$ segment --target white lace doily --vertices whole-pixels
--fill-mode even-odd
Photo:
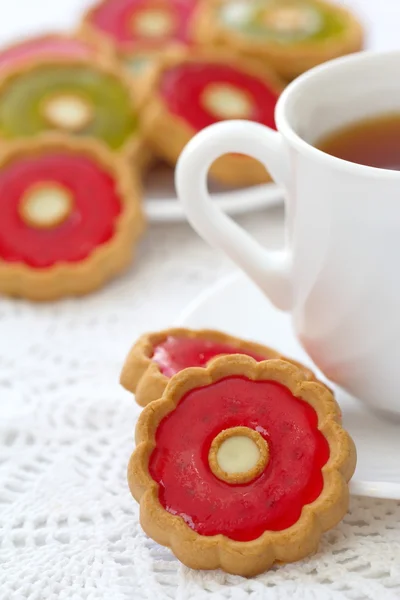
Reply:
[[[146,538],[138,523],[138,507],[129,494],[126,479],[126,465],[134,444],[134,424],[139,411],[130,395],[118,386],[119,369],[130,345],[141,332],[170,325],[189,300],[233,267],[199,240],[186,225],[151,228],[129,273],[98,293],[83,299],[44,305],[1,299],[0,305],[0,600],[198,600],[212,597],[233,600],[286,600],[291,597],[306,600],[394,600],[400,597],[400,503],[353,498],[350,514],[338,528],[324,536],[318,555],[297,564],[281,567],[249,581],[219,572],[194,572],[182,566],[168,551]],[[265,234],[267,216],[252,215],[240,220],[259,237]],[[269,239],[274,246],[281,242],[280,211],[270,211]]]

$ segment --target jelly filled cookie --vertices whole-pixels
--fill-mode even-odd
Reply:
[[[202,4],[197,22],[197,36],[204,44],[225,45],[244,54],[266,60],[281,76],[290,79],[321,62],[362,49],[363,31],[361,25],[351,13],[342,7],[319,0],[213,0]]]
[[[144,223],[140,203],[140,194],[138,181],[133,172],[125,163],[114,158],[111,153],[98,143],[54,135],[41,137],[36,141],[13,143],[0,156],[0,293],[37,300],[47,300],[67,295],[84,294],[98,287],[129,264],[135,242],[142,231]]]
[[[202,367],[217,356],[235,354],[245,354],[259,361],[270,359],[282,358],[298,366],[302,369],[307,379],[315,379],[313,372],[303,365],[283,356],[273,349],[255,342],[248,341],[214,330],[193,330],[182,328],[172,328],[160,332],[145,334],[138,340],[131,350],[127,358],[121,374],[121,384],[129,391],[135,394],[136,401],[139,405],[144,406],[161,397],[171,377],[185,368],[198,366]]]
[[[132,456],[128,469],[128,481],[132,494],[140,504],[140,522],[145,532],[158,543],[169,547],[183,564],[195,569],[222,569],[230,573],[246,576],[255,575],[269,568],[276,562],[294,562],[316,551],[322,533],[336,525],[344,516],[348,507],[348,483],[355,469],[356,451],[350,436],[342,429],[339,409],[331,393],[319,383],[306,380],[303,372],[295,366],[280,360],[257,362],[250,358],[238,355],[215,359],[207,368],[190,368],[173,376],[161,399],[147,406],[139,417],[136,432],[137,447]]]
[[[273,73],[257,64],[220,55],[216,56],[202,54],[191,55],[183,53],[168,57],[153,75],[153,80],[150,86],[151,91],[143,114],[145,134],[155,151],[169,163],[174,164],[184,147],[193,136],[202,129],[221,120],[232,119],[249,119],[275,128],[274,113],[275,105],[283,85]],[[230,185],[248,185],[268,181],[269,177],[262,165],[250,157],[237,154],[229,154],[218,159],[212,166],[210,172],[212,176],[220,182]]]
[[[6,76],[0,83],[0,138],[10,139],[31,137],[46,131],[56,131],[94,138],[107,144],[111,149],[121,151],[132,150],[139,141],[138,114],[130,87],[123,77],[115,73],[112,65],[90,61],[63,59],[53,59],[49,62],[35,62],[27,64]]]
[[[197,0],[105,0],[89,10],[82,25],[82,33],[89,39],[97,39],[101,42],[105,39],[113,45],[118,56],[134,75],[139,75],[152,63],[152,59],[163,53],[166,48],[187,46],[191,43],[193,26],[192,17],[197,4]]]
[[[47,35],[33,38],[10,46],[4,49],[0,53],[0,68],[3,74],[5,69],[12,69],[22,64],[26,61],[54,58],[60,57],[62,58],[66,57],[74,59],[90,59],[90,57],[97,55],[97,49],[95,45],[80,39],[60,34],[49,34]]]

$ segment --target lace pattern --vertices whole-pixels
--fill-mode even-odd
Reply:
[[[400,503],[353,497],[349,515],[339,527],[325,535],[318,554],[300,563],[278,567],[259,577],[247,580],[219,572],[194,572],[182,566],[169,551],[146,538],[138,524],[138,507],[131,497],[126,482],[126,465],[134,444],[134,426],[139,410],[128,393],[118,386],[119,371],[129,346],[142,331],[169,326],[188,301],[230,270],[230,263],[195,236],[186,225],[152,227],[130,272],[96,294],[80,299],[44,305],[0,299],[0,596],[2,600],[184,600],[214,598],[234,600],[377,600],[394,600],[400,597]],[[281,241],[280,211],[269,212],[268,240],[276,247]],[[265,220],[254,214],[241,220],[259,239],[265,239]]]

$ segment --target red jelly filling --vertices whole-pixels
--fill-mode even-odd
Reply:
[[[115,183],[109,174],[105,172],[91,159],[83,155],[66,153],[61,151],[54,151],[37,156],[31,156],[15,160],[0,170],[0,204],[1,208],[0,231],[0,259],[10,262],[22,262],[34,268],[43,268],[51,266],[58,262],[73,262],[80,261],[90,255],[97,246],[108,241],[114,233],[115,222],[121,210],[121,203],[115,187]],[[58,225],[47,229],[32,227],[21,217],[19,207],[26,192],[32,186],[45,183],[60,185],[71,193],[73,204],[71,212],[65,220]]]
[[[196,0],[109,0],[101,4],[91,15],[91,22],[101,30],[112,37],[119,45],[126,46],[133,42],[139,44],[141,48],[145,47],[150,48],[164,46],[167,41],[175,40],[186,44],[190,44],[190,21],[196,4]],[[168,30],[164,35],[158,35],[154,38],[141,34],[139,29],[135,27],[135,18],[146,11],[150,12],[156,11],[165,12],[170,15],[173,26],[172,30]]]
[[[89,46],[80,40],[60,37],[56,36],[44,36],[46,37],[35,38],[14,46],[0,53],[0,67],[18,64],[28,58],[52,57],[61,56],[66,56],[74,58],[85,58],[90,56],[93,51]]]
[[[225,354],[245,354],[253,358],[258,361],[264,360],[269,357],[236,348],[228,344],[200,338],[190,338],[169,336],[165,341],[155,347],[152,359],[157,363],[162,374],[169,377],[182,370],[189,367],[200,367],[204,366],[214,357]]]
[[[185,63],[174,67],[164,72],[160,85],[160,92],[169,111],[179,117],[183,117],[196,131],[204,128],[216,122],[216,118],[204,105],[202,96],[205,88],[211,84],[227,84],[235,87],[249,95],[252,101],[252,113],[248,119],[259,122],[275,129],[274,110],[278,97],[278,93],[261,80],[235,68],[224,64],[204,63]]]
[[[175,409],[161,421],[156,434],[156,447],[151,456],[149,469],[152,477],[159,485],[159,498],[162,505],[172,514],[181,516],[189,526],[199,534],[209,536],[221,534],[238,541],[256,540],[266,530],[281,531],[296,523],[304,505],[311,503],[319,496],[323,488],[322,468],[329,458],[329,445],[317,427],[317,414],[311,406],[292,395],[288,389],[278,383],[269,381],[251,381],[243,377],[228,377],[209,386],[193,390],[186,394]],[[211,472],[208,462],[208,453],[212,441],[220,431],[234,426],[246,426],[259,432],[268,443],[270,456],[265,469],[256,479],[246,484],[232,485],[218,479]]]

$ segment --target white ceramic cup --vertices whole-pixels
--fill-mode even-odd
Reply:
[[[372,406],[381,410],[400,413],[400,172],[363,166],[332,157],[313,147],[313,143],[325,134],[360,119],[395,111],[400,113],[400,50],[382,53],[365,52],[334,60],[305,73],[289,85],[279,99],[276,110],[277,132],[259,124],[243,121],[227,121],[209,127],[192,139],[181,155],[176,172],[176,187],[189,221],[202,237],[212,245],[222,249],[252,278],[277,307],[292,313],[294,328],[305,349],[326,376]],[[262,162],[286,193],[286,246],[280,251],[268,251],[223,213],[207,194],[207,171],[214,160],[228,152],[248,154]],[[262,332],[267,344],[269,332]]]

